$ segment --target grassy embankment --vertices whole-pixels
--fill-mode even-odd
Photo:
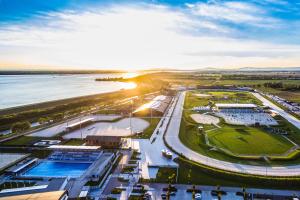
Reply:
[[[188,184],[202,185],[217,186],[238,187],[253,188],[265,188],[287,190],[294,190],[298,189],[300,182],[300,177],[270,177],[250,175],[234,173],[213,168],[196,163],[181,157],[175,160],[179,164],[177,182],[176,181],[176,169],[172,168],[160,168],[157,174],[156,179],[146,180],[141,180],[141,182],[171,183]]]

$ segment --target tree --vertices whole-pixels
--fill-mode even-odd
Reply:
[[[60,121],[64,118],[64,114],[62,113],[57,113],[52,116],[52,120],[55,122],[59,122]]]
[[[31,125],[28,121],[24,121],[22,122],[18,122],[13,124],[11,128],[11,131],[14,133],[18,133],[26,131],[30,129]]]
[[[38,119],[39,124],[44,124],[49,122],[51,120],[47,117],[42,117]]]

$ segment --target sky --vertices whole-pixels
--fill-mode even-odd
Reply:
[[[53,0],[49,1],[33,0],[0,0],[0,70],[42,69],[108,69],[137,70],[154,68],[191,69],[201,69],[208,68],[227,69],[247,67],[300,67],[300,0],[157,0],[146,0],[142,1],[132,0]]]

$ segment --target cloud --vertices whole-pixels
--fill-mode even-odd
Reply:
[[[254,40],[233,38],[234,32],[231,28],[207,19],[212,17],[207,10],[216,9],[220,12],[224,10],[215,5],[206,5],[207,11],[201,11],[202,15],[189,12],[185,9],[177,9],[166,6],[150,4],[142,5],[114,5],[104,8],[97,8],[86,11],[69,11],[49,13],[25,24],[13,24],[0,28],[0,63],[22,63],[36,65],[70,66],[89,67],[105,69],[141,69],[149,67],[167,67],[186,68],[209,67],[254,66],[299,65],[300,48],[296,45],[284,45]],[[260,19],[248,16],[254,9],[251,4],[231,2],[224,4],[225,12],[235,9],[236,13],[224,19],[238,22],[252,22],[260,23]],[[261,10],[256,10],[257,15],[265,13]],[[234,18],[240,16],[238,21]],[[199,9],[199,4],[195,5]]]
[[[263,27],[268,27],[279,22],[278,19],[273,18],[269,16],[266,10],[254,4],[248,2],[234,1],[214,1],[210,3],[201,2],[194,4],[186,4],[193,12],[196,15],[210,19],[217,20],[239,24],[244,24]]]

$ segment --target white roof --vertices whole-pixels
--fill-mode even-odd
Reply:
[[[59,149],[74,150],[95,150],[100,149],[100,146],[82,146],[66,145],[52,145],[46,148],[53,149]]]
[[[15,173],[23,169],[34,162],[35,162],[39,159],[35,158],[25,163],[20,166],[17,166],[14,168],[13,169],[11,172],[14,172]],[[7,170],[9,171],[11,170]]]
[[[67,128],[71,128],[78,125],[82,124],[89,121],[91,121],[95,118],[86,118],[88,119],[81,120],[72,124],[68,125]]]
[[[135,113],[141,111],[145,109],[151,109],[156,110],[160,112],[164,112],[168,105],[171,100],[171,98],[167,96],[162,95],[156,96],[153,100],[148,103],[145,104],[141,106],[133,112]]]
[[[48,186],[49,185],[40,185],[36,186],[26,187],[20,188],[4,189],[0,191],[0,193],[4,193],[17,192],[32,190],[46,189]]]
[[[254,108],[258,107],[254,104],[228,104],[219,103],[215,104],[217,106],[215,107],[222,108]]]

